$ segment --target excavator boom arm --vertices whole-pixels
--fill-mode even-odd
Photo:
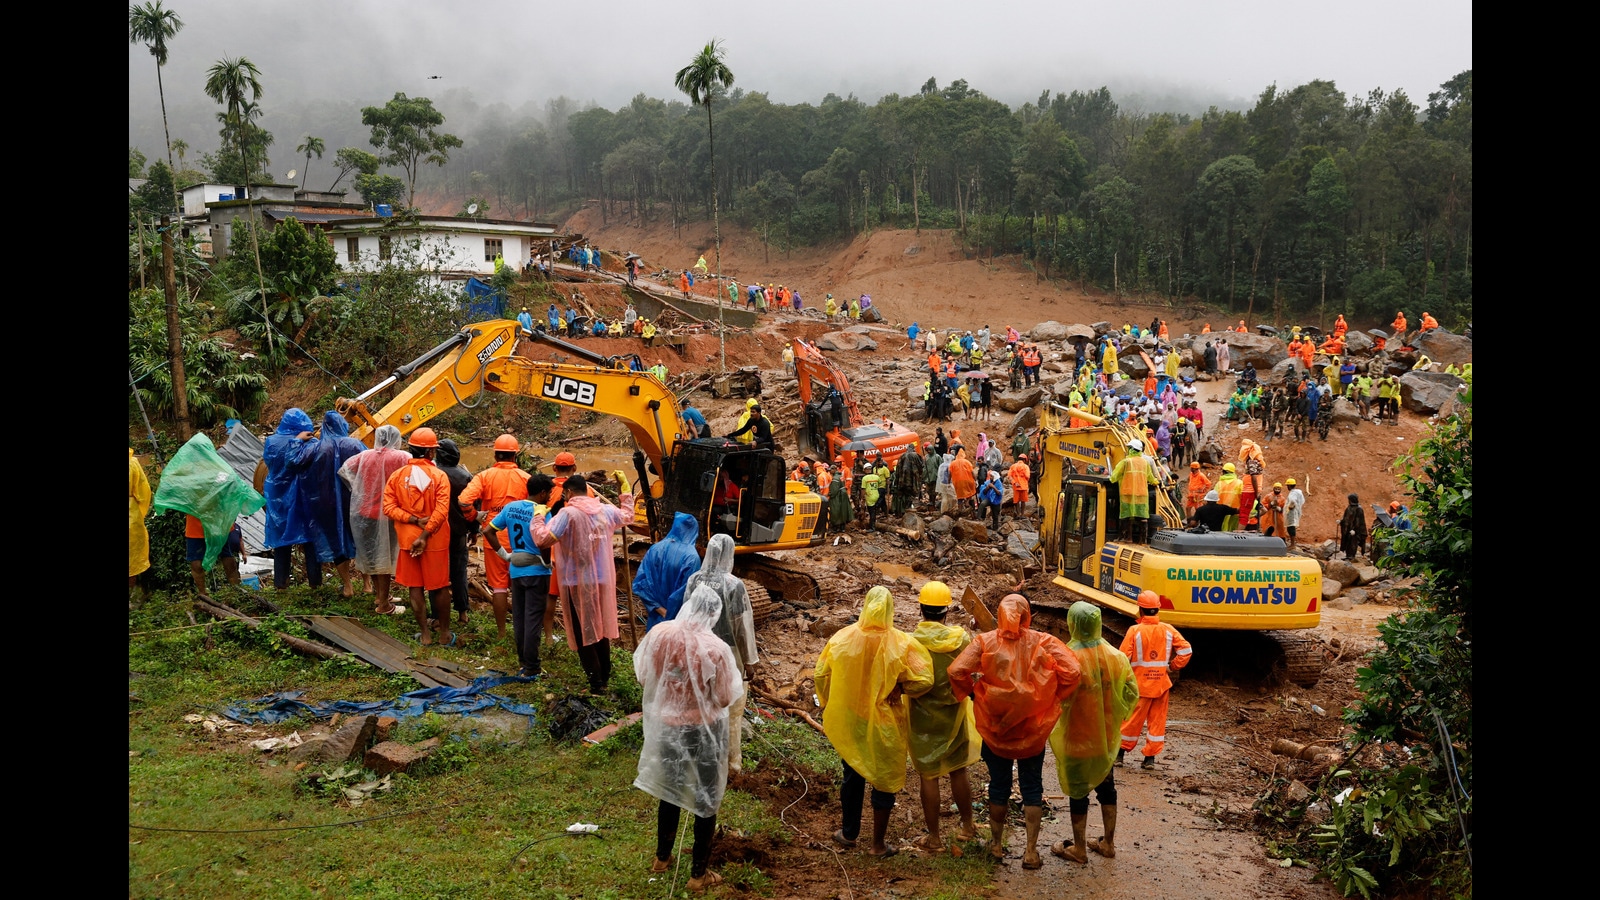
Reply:
[[[661,471],[662,456],[679,436],[680,411],[674,394],[650,373],[597,365],[575,365],[533,360],[515,355],[518,342],[518,325],[512,320],[492,320],[471,325],[356,399],[339,401],[339,409],[356,422],[351,436],[371,445],[375,428],[389,423],[406,434],[456,406],[477,407],[486,391],[537,398],[566,406],[621,418],[650,461]],[[431,367],[374,414],[364,402],[366,398],[401,379],[435,356]]]
[[[826,358],[816,346],[801,339],[794,339],[795,359],[798,385],[802,403],[809,404],[812,399],[811,380],[815,380],[832,386],[840,392],[846,410],[849,427],[863,426],[865,421],[859,410],[846,376]]]

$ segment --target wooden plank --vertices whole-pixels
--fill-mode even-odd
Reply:
[[[977,621],[981,630],[986,632],[994,630],[997,626],[995,618],[975,591],[969,586],[964,589],[962,597],[962,604]]]
[[[431,657],[422,663],[428,666],[442,669],[446,671],[457,674],[468,674],[464,667],[452,662],[436,657]]]
[[[386,671],[404,674],[410,671],[406,662],[409,658],[409,652],[398,652],[373,638],[365,628],[351,626],[351,620],[345,617],[312,616],[309,623],[312,630],[374,665]]]
[[[449,672],[426,664],[413,661],[410,673],[420,681],[424,677],[441,685],[454,688],[461,688],[469,686],[471,681]]]

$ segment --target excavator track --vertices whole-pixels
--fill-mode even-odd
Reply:
[[[1275,661],[1275,667],[1287,681],[1303,686],[1313,686],[1318,682],[1327,663],[1327,656],[1323,644],[1315,638],[1292,631],[1272,630],[1260,632],[1275,643],[1282,658]]]
[[[760,554],[738,555],[735,564],[735,574],[749,584],[756,584],[763,587],[774,606],[768,617],[777,610],[777,603],[796,609],[830,608],[842,599],[835,578],[831,578],[832,570],[818,569],[797,560],[779,560]]]

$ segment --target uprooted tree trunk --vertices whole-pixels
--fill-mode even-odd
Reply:
[[[1310,762],[1316,765],[1330,767],[1338,765],[1343,759],[1343,754],[1330,748],[1304,745],[1282,738],[1273,740],[1270,749],[1272,753]]]
[[[275,633],[285,644],[300,653],[325,659],[339,658],[348,655],[341,651],[321,643],[304,639],[279,631]],[[208,598],[196,598],[193,604],[218,619],[237,619],[253,629],[262,628],[260,621]]]

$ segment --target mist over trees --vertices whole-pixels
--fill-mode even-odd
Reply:
[[[1399,308],[1428,310],[1450,327],[1471,319],[1471,70],[1453,77],[1420,103],[1400,91],[1349,97],[1330,81],[1263,89],[1248,111],[1211,109],[1198,116],[1123,109],[1108,90],[1043,93],[1014,109],[960,80],[942,85],[932,77],[913,95],[887,95],[874,104],[829,93],[819,103],[775,104],[763,92],[739,89],[715,94],[716,181],[724,217],[755,230],[770,252],[841,239],[881,227],[951,229],[972,255],[1019,254],[1043,276],[1074,280],[1126,293],[1201,299],[1257,321],[1338,312],[1386,321]],[[451,149],[447,165],[415,174],[418,194],[484,197],[499,216],[556,221],[591,200],[605,219],[674,226],[711,218],[713,189],[705,111],[679,100],[638,95],[615,111],[558,97],[539,104],[479,106],[464,92],[446,91],[436,105],[464,146]],[[291,120],[289,133],[325,135],[328,148],[370,147],[359,104],[327,101]],[[326,165],[307,187],[324,189],[342,170]]]

